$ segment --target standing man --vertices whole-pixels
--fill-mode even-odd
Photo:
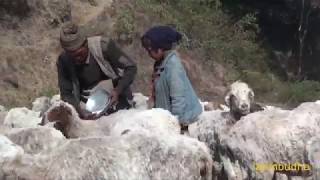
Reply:
[[[199,115],[203,112],[197,95],[181,62],[181,59],[178,52],[175,50],[175,46],[178,44],[182,37],[180,33],[168,26],[155,26],[150,29],[142,36],[141,41],[142,45],[148,54],[154,61],[152,81],[152,93],[151,100],[156,108],[161,108],[169,111],[178,118],[181,128],[181,134],[187,133],[189,124],[191,124],[198,120]]]
[[[61,99],[66,102],[71,103],[77,111],[82,119],[96,119],[97,116],[85,110],[80,104],[86,103],[89,91],[102,81],[111,79],[114,87],[111,93],[111,105],[114,105],[116,108],[114,112],[120,109],[127,109],[131,107],[133,98],[132,92],[129,86],[132,84],[137,71],[137,67],[134,61],[127,56],[117,45],[113,40],[100,36],[86,37],[80,28],[76,24],[69,22],[62,26],[60,34],[60,41],[61,45],[64,50],[60,55],[57,62],[58,76],[58,82],[60,90]]]

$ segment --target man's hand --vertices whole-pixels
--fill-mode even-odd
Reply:
[[[90,112],[84,109],[80,111],[79,114],[80,118],[86,120],[95,120],[100,117],[96,114]]]
[[[111,100],[110,104],[113,106],[114,106],[118,103],[119,97],[119,93],[114,89],[111,93]]]

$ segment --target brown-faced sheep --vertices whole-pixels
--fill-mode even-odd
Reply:
[[[60,101],[51,107],[47,112],[44,119],[42,125],[51,122],[55,122],[55,127],[60,130],[67,138],[73,138],[95,136],[120,135],[125,132],[129,130],[146,131],[170,133],[174,133],[178,134],[180,131],[180,127],[178,122],[176,118],[167,111],[161,109],[141,110],[132,109],[130,110],[123,110],[112,114],[108,116],[103,116],[95,121],[85,120],[80,119],[77,113],[73,107],[67,103]]]

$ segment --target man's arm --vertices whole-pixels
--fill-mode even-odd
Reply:
[[[177,118],[181,121],[183,120],[182,117],[186,106],[185,97],[185,85],[184,78],[185,74],[181,63],[177,60],[176,60],[171,63],[170,64],[168,77],[168,81],[171,101],[171,113],[179,117]]]
[[[65,101],[74,106],[77,111],[78,111],[79,107],[79,104],[77,104],[76,100],[72,92],[73,91],[73,87],[70,75],[68,73],[66,70],[65,64],[62,62],[64,61],[62,56],[60,56],[57,62],[58,80],[58,84],[60,91],[61,100]]]
[[[109,62],[113,68],[114,69],[118,68],[123,70],[123,75],[119,80],[117,87],[115,87],[115,89],[119,95],[120,94],[124,91],[123,90],[130,86],[132,83],[137,72],[137,67],[135,62],[127,56],[115,42],[115,41],[102,38],[101,43],[102,51],[105,59],[109,61]]]

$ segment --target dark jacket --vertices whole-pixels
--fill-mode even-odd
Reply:
[[[137,71],[137,67],[135,62],[130,59],[116,44],[113,40],[105,38],[101,38],[101,48],[105,63],[98,63],[101,69],[105,68],[103,64],[110,64],[115,73],[118,78],[110,77],[116,85],[115,89],[120,95],[125,96],[129,96],[131,92],[130,85],[133,81]],[[78,76],[76,72],[76,66],[73,62],[71,58],[67,53],[63,52],[59,57],[57,62],[58,78],[58,82],[60,90],[61,99],[71,104],[78,110],[79,110],[80,97],[81,87]],[[119,71],[123,71],[121,76]],[[106,77],[108,75],[105,73]],[[87,75],[90,76],[90,74]]]

